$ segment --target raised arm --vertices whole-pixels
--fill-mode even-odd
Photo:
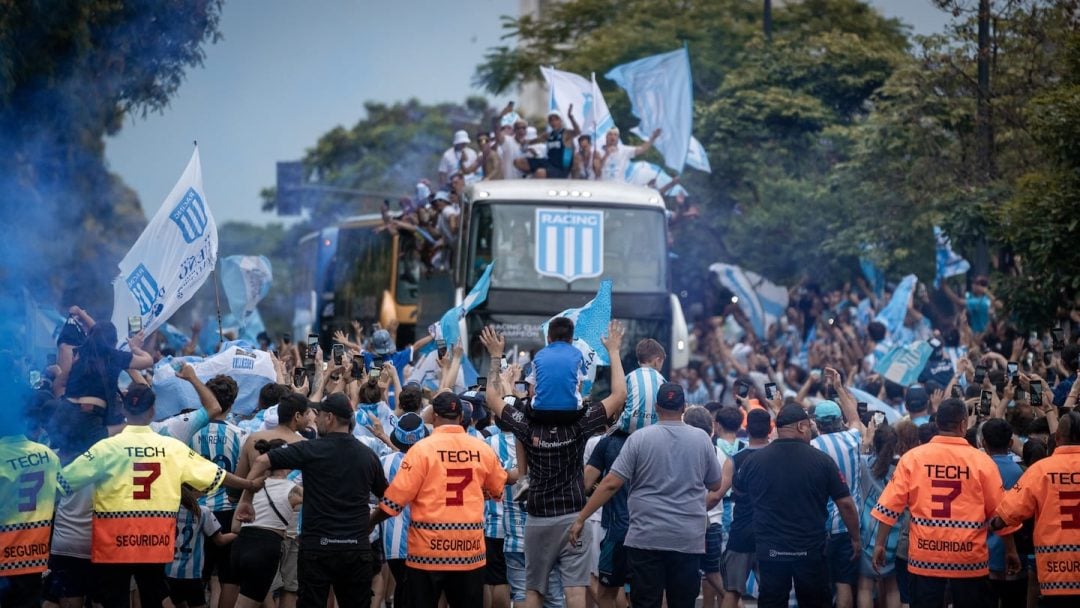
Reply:
[[[646,152],[651,149],[655,141],[661,134],[661,129],[655,129],[646,142],[640,145],[635,148],[635,156],[642,154]]]
[[[824,371],[827,382],[833,386],[836,390],[840,407],[848,428],[851,429],[857,429],[861,435],[866,435],[866,428],[858,415],[857,401],[843,384],[838,371],[827,366]]]
[[[627,390],[624,373],[621,360],[620,351],[625,329],[618,321],[613,320],[609,323],[608,334],[602,340],[610,358],[611,393],[601,402],[609,419],[619,415],[625,405]]]
[[[202,406],[206,411],[209,418],[213,419],[221,413],[222,409],[214,394],[205,386],[195,373],[193,367],[185,363],[176,374],[177,377],[187,381],[191,384],[199,398]]]
[[[505,346],[505,338],[488,325],[482,331],[480,337],[481,342],[487,350],[490,358],[489,383],[493,383],[485,392],[485,399],[488,408],[496,418],[501,418],[505,404],[503,400],[507,387],[502,387],[501,370],[501,361],[503,357]]]

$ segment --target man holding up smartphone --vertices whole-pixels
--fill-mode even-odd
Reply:
[[[825,387],[834,389],[839,403],[829,400],[819,402],[815,409],[815,418],[820,435],[811,441],[811,445],[830,456],[836,463],[851,495],[860,496],[859,454],[862,437],[866,430],[858,414],[858,403],[846,388],[838,371],[832,368],[824,368]],[[831,582],[835,589],[837,608],[851,608],[854,600],[853,589],[858,581],[859,552],[852,542],[852,536],[845,524],[835,503],[830,499],[828,503],[828,521],[829,538],[826,551]]]

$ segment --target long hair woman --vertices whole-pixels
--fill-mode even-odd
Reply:
[[[879,523],[870,515],[885,487],[891,479],[900,456],[900,439],[895,429],[886,423],[879,426],[872,423],[868,432],[872,433],[872,453],[864,458],[860,468],[863,506],[861,511],[860,532],[863,542],[863,550],[861,555],[857,600],[858,608],[873,608],[875,587],[879,586],[883,600],[882,605],[886,608],[899,608],[901,601],[895,571],[895,556],[901,530],[906,523],[906,513],[899,524],[893,527],[886,541],[886,566],[879,572],[875,571],[872,564],[873,547]]]

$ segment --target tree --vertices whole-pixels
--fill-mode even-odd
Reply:
[[[145,0],[139,3],[116,0],[59,0],[44,3],[25,0],[0,0],[0,151],[0,210],[9,229],[0,243],[0,291],[10,292],[24,286],[44,301],[59,300],[59,304],[83,303],[97,316],[108,317],[116,264],[146,222],[136,196],[118,177],[108,171],[104,159],[104,136],[118,132],[126,116],[163,110],[183,80],[184,71],[203,62],[203,44],[217,40],[222,0]]]

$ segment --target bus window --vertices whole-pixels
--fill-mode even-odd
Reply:
[[[419,297],[419,283],[422,270],[422,265],[416,237],[410,231],[402,230],[398,236],[398,255],[397,278],[395,297],[397,303],[401,305],[413,305],[418,303]]]
[[[362,227],[341,230],[338,242],[338,248],[334,266],[334,278],[336,307],[334,316],[346,324],[348,319],[361,318],[378,318],[380,298],[389,285],[392,256],[392,237],[386,232],[375,233],[371,228]]]

